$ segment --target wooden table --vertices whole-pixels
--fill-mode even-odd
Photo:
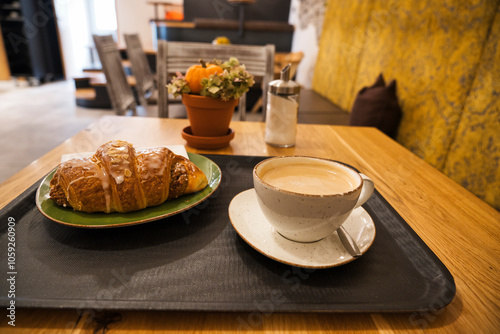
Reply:
[[[265,144],[263,139],[264,123],[233,122],[231,126],[237,133],[230,146],[216,151],[206,151],[187,148],[189,152],[246,155],[309,155],[341,160],[354,166],[372,178],[380,192],[449,269],[455,279],[457,292],[453,301],[444,309],[419,313],[341,314],[263,314],[254,327],[242,325],[241,319],[247,319],[249,315],[241,313],[167,312],[128,311],[117,315],[104,314],[115,321],[109,324],[109,333],[148,333],[153,330],[176,333],[196,333],[209,330],[215,333],[229,333],[241,330],[269,333],[281,333],[291,331],[295,333],[339,331],[343,333],[364,331],[369,332],[392,333],[396,331],[442,333],[497,333],[500,328],[500,265],[500,213],[489,206],[376,129],[317,125],[298,125],[297,147],[284,149],[274,148]],[[112,139],[124,139],[139,147],[172,144],[185,144],[180,134],[182,128],[187,125],[187,120],[120,117],[104,117],[28,166],[0,186],[0,209],[57,165],[62,153],[93,151],[101,144]],[[0,324],[0,333],[92,333],[99,323],[102,314],[79,313],[75,310],[18,309],[16,313],[16,328],[9,327],[5,315]]]

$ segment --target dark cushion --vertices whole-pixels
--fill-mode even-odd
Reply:
[[[350,119],[349,124],[353,126],[364,126],[375,127],[389,136],[395,138],[402,114],[397,100],[396,89],[396,80],[391,81],[386,87],[385,81],[381,73],[375,83],[369,87],[364,87],[359,91],[350,114]]]

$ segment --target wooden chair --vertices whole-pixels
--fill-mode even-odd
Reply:
[[[279,79],[281,71],[287,64],[291,64],[290,71],[290,80],[296,75],[297,68],[304,56],[303,52],[299,51],[298,52],[284,53],[275,53],[275,60],[274,79]]]
[[[262,85],[263,99],[266,100],[268,83],[273,79],[274,61],[275,48],[274,45],[257,46],[251,45],[214,45],[207,43],[177,42],[168,42],[161,39],[158,43],[157,70],[159,95],[158,93],[159,117],[169,117],[168,106],[168,92],[166,86],[172,75],[178,72],[185,74],[187,69],[192,65],[197,63],[200,58],[209,61],[215,59],[226,60],[230,57],[237,57],[242,64],[245,64],[247,70],[256,78],[256,82],[261,81]],[[240,120],[245,120],[246,112],[246,95],[241,97],[239,104],[239,116]],[[263,109],[263,119],[265,119],[266,106],[264,104]]]
[[[152,72],[138,34],[124,34],[124,38],[126,43],[126,47],[127,55],[131,65],[132,73],[136,80],[136,88],[139,100],[142,106],[146,107],[148,103],[148,99],[152,97],[156,90],[156,82],[154,74]]]
[[[135,115],[136,112],[136,102],[134,94],[131,87],[128,82],[122,64],[122,60],[116,44],[111,35],[107,35],[103,36],[93,35],[94,42],[101,62],[103,71],[106,79],[106,86],[113,108],[118,115],[125,115],[128,110],[132,110]]]

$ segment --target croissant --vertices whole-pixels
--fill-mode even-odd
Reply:
[[[141,150],[135,150],[132,145],[124,141],[115,140],[100,146],[92,157],[83,159],[72,159],[59,165],[50,184],[50,198],[59,205],[72,208],[78,211],[90,212],[121,213],[134,211],[161,204],[170,199],[176,198],[182,195],[197,192],[205,188],[208,182],[204,173],[188,159],[178,155],[163,147]]]

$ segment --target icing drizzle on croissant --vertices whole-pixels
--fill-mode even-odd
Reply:
[[[115,140],[102,145],[91,158],[81,159],[73,159],[60,164],[50,184],[50,196],[58,205],[69,206],[78,211],[93,212],[127,212],[139,210],[149,206],[159,205],[169,199],[175,198],[185,194],[197,192],[207,186],[207,178],[199,168],[186,158],[176,155],[165,147],[141,150],[135,150],[132,145],[124,141]]]

